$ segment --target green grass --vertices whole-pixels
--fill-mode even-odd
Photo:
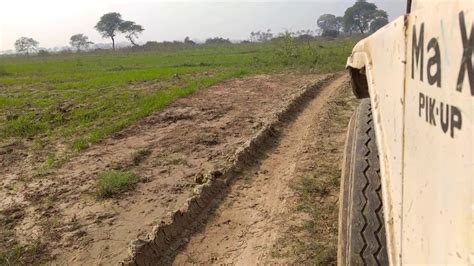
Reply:
[[[38,258],[42,255],[41,253],[42,251],[37,244],[32,245],[16,245],[10,249],[5,251],[0,251],[0,265],[10,266],[11,265],[24,265],[39,264]]]
[[[41,57],[0,57],[0,147],[14,141],[30,139],[41,143],[52,153],[57,152],[54,143],[60,142],[67,147],[67,153],[78,152],[164,107],[179,98],[227,79],[248,75],[293,69],[309,70],[323,73],[343,70],[346,59],[356,40],[351,39],[328,41],[297,42],[290,39],[262,44],[203,45],[173,49],[146,51],[125,50],[114,52],[108,51],[74,54],[60,54]],[[49,157],[59,160],[61,155]],[[48,165],[59,165],[49,160]]]
[[[140,179],[139,177],[131,172],[125,171],[112,170],[112,171],[103,172],[98,176],[97,187],[97,193],[100,198],[108,198],[118,194],[121,192],[128,190],[132,188],[137,184]]]

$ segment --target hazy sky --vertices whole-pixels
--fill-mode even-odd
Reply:
[[[94,27],[101,15],[108,12],[118,12],[122,14],[123,19],[135,21],[145,27],[145,31],[140,37],[140,42],[171,40],[183,40],[186,36],[201,40],[216,36],[239,40],[248,39],[251,31],[270,29],[275,33],[285,30],[317,29],[316,22],[319,15],[326,13],[341,15],[355,0],[311,0],[304,1],[278,0],[270,1],[256,0],[250,1],[222,0],[218,1],[202,0],[173,1],[167,0],[80,0],[76,1],[64,0],[2,0],[0,12],[0,51],[12,49],[14,41],[21,36],[31,37],[40,42],[40,47],[49,48],[59,46],[67,46],[71,35],[78,33],[83,33],[89,36],[90,40],[97,43],[106,43],[110,40],[102,39]],[[370,0],[389,13],[390,20],[402,15],[405,9],[405,0]],[[119,37],[118,41],[124,41],[124,37]]]

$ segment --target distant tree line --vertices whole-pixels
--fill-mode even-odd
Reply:
[[[205,44],[229,44],[233,43],[228,39],[225,39],[220,37],[216,37],[214,38],[210,38],[205,41]]]
[[[137,46],[137,41],[138,35],[144,31],[144,27],[132,21],[123,20],[121,14],[116,12],[110,12],[112,13],[107,13],[102,16],[95,26],[95,29],[100,33],[103,38],[110,38],[112,42],[112,47],[115,51],[115,38],[120,33],[124,34],[124,36],[133,46]],[[30,37],[22,37],[15,41],[15,50],[19,53],[29,54],[36,51],[44,53],[48,51],[44,50],[38,50],[39,42]],[[88,37],[81,33],[71,35],[69,44],[79,52],[79,51],[88,49],[93,42],[90,42]]]
[[[263,31],[251,32],[250,41],[253,42],[263,42],[271,40],[273,38],[273,34],[269,28],[267,31]]]
[[[344,16],[338,16],[331,14],[323,14],[317,20],[317,25],[319,28],[319,35],[326,37],[336,37],[341,33],[349,34],[358,33],[364,34],[369,33],[373,33],[388,23],[388,14],[383,10],[379,9],[376,5],[365,0],[357,0],[354,4],[345,11]],[[134,48],[138,46],[137,40],[140,34],[145,30],[144,27],[132,21],[123,20],[121,14],[116,12],[112,12],[102,15],[94,28],[100,33],[103,38],[110,38],[112,45],[112,49],[115,50],[117,35],[122,34],[131,44]],[[251,32],[249,40],[243,42],[263,42],[290,37],[302,40],[312,40],[317,32],[310,30],[305,30],[294,32],[284,31],[286,32],[274,35],[269,28],[265,31],[259,31]],[[38,49],[39,42],[30,37],[22,37],[15,41],[14,45],[17,52],[28,55],[34,52],[44,55],[48,54],[48,50]],[[86,35],[80,33],[71,35],[69,44],[79,52],[88,49],[93,44]],[[205,40],[205,44],[230,44],[231,40],[220,37],[215,37]],[[186,37],[183,42],[161,42],[162,46],[182,44],[187,46],[197,44],[188,37]],[[157,46],[158,42],[148,42],[143,46],[146,48]]]
[[[317,25],[319,29],[319,35],[323,37],[337,37],[342,33],[349,34],[358,33],[365,34],[374,32],[388,24],[388,15],[384,10],[378,9],[376,5],[365,0],[356,0],[353,6],[350,7],[345,11],[344,16],[337,16],[333,14],[322,14],[317,20]],[[317,32],[307,30],[292,32],[286,32],[274,35],[269,28],[267,31],[261,31],[251,32],[249,42],[264,42],[277,39],[280,39],[285,36],[295,38],[302,40],[308,40],[313,39]]]

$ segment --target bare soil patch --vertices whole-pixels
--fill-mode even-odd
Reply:
[[[235,151],[265,125],[270,117],[284,106],[294,95],[299,93],[304,85],[311,84],[324,77],[319,75],[291,73],[276,75],[263,75],[227,81],[179,100],[163,110],[95,145],[55,170],[38,177],[28,166],[32,160],[21,151],[16,154],[15,143],[0,152],[2,166],[0,173],[3,177],[0,182],[0,213],[16,210],[14,220],[8,220],[8,232],[3,228],[2,233],[10,240],[0,243],[0,254],[6,254],[19,245],[29,245],[33,243],[42,249],[37,256],[63,264],[113,264],[126,258],[129,241],[146,234],[168,213],[182,206],[192,193],[196,186],[205,182],[205,178],[228,166]],[[103,173],[111,170],[129,172],[139,177],[139,182],[130,189],[122,190],[110,198],[102,199],[98,194],[97,187],[98,177]],[[16,163],[7,163],[11,159]]]
[[[174,260],[174,265],[193,264],[230,264],[243,265],[307,263],[325,265],[335,263],[337,235],[337,225],[340,167],[347,123],[355,105],[355,100],[350,94],[348,76],[343,76],[322,89],[318,94],[287,127],[278,129],[280,135],[276,143],[252,166],[245,170],[231,187],[227,196],[210,217],[203,229],[192,237],[187,245]]]

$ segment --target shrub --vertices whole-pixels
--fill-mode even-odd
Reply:
[[[114,170],[112,171],[107,171],[102,173],[98,176],[97,189],[98,196],[101,198],[106,198],[111,197],[121,192],[126,191],[134,187],[139,181],[139,177],[133,173],[126,171],[125,172],[121,171]]]
[[[205,41],[206,44],[231,44],[231,41],[229,39],[225,39],[221,37],[216,37],[214,38],[210,38]]]
[[[278,48],[276,52],[276,57],[277,55],[283,65],[289,65],[293,63],[300,56],[300,52],[294,38],[293,34],[289,32],[284,32],[278,39]]]
[[[44,49],[40,49],[38,52],[38,56],[49,56],[50,54],[50,52],[49,51]]]
[[[339,36],[339,31],[335,30],[327,30],[323,31],[323,32],[321,36],[324,37],[330,37],[334,38]]]

